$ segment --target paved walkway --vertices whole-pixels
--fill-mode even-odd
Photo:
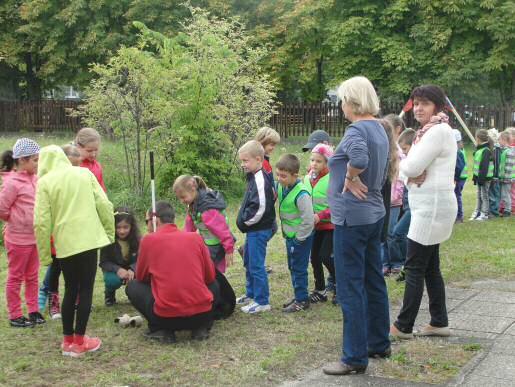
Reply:
[[[465,289],[452,287],[447,289],[447,304],[449,315],[449,322],[453,335],[448,341],[459,343],[470,342],[481,343],[482,351],[463,368],[458,376],[444,386],[476,386],[480,387],[495,386],[515,386],[515,281],[497,281],[491,280],[475,282],[470,288]],[[324,375],[320,369],[311,372],[299,380],[285,382],[282,386],[310,386],[430,386],[426,384],[374,377],[376,360],[372,360],[365,375],[358,375],[342,377],[335,377]],[[422,307],[416,322],[416,329],[429,321],[429,316],[426,296],[424,296]],[[392,307],[391,314],[392,318],[398,314],[399,306]]]

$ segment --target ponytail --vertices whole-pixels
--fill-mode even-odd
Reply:
[[[192,177],[195,181],[198,190],[199,189],[207,190],[209,189],[207,185],[203,179],[202,177],[196,175]]]
[[[3,172],[9,172],[13,170],[16,164],[16,160],[13,157],[13,151],[11,150],[7,150],[2,153],[0,163],[0,171]]]
[[[182,175],[177,177],[172,187],[173,191],[176,192],[180,190],[185,190],[189,191],[203,189],[205,190],[209,189],[207,185],[203,179],[200,176]]]

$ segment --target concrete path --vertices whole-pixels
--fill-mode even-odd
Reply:
[[[449,322],[453,335],[448,341],[459,343],[473,342],[481,344],[481,352],[463,368],[458,376],[449,382],[445,386],[485,387],[490,386],[515,386],[515,281],[498,281],[491,280],[475,282],[469,289],[447,287],[447,304],[449,315]],[[430,386],[426,384],[374,377],[377,360],[372,360],[365,375],[358,375],[339,377],[325,376],[320,369],[315,370],[298,380],[285,382],[282,386],[303,386],[307,387],[326,386]],[[428,303],[425,295],[416,324],[416,328],[426,324],[429,320]],[[391,308],[391,319],[398,315],[399,306]]]

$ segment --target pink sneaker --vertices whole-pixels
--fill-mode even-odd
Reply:
[[[65,342],[64,339],[61,345],[62,355],[65,356],[71,356],[70,351],[71,353],[71,347],[73,343],[71,343]]]
[[[60,307],[59,294],[57,293],[51,293],[50,296],[50,300],[49,304],[50,308],[50,315],[52,319],[59,319],[61,318]]]
[[[63,355],[74,357],[82,357],[85,353],[97,351],[101,347],[102,341],[98,338],[91,338],[85,335],[84,338],[83,344],[81,345],[74,343],[70,346],[70,351],[66,353],[63,348]]]

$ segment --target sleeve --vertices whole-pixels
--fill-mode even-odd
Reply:
[[[102,224],[107,236],[112,244],[115,240],[114,235],[115,235],[114,214],[113,206],[107,197],[107,196],[93,174],[91,172],[90,176],[91,176],[92,187],[96,205],[97,212],[100,220]]]
[[[135,276],[136,279],[141,282],[148,283],[150,282],[150,274],[148,264],[148,255],[147,249],[148,251],[147,242],[148,238],[144,237],[141,241],[136,269]]]
[[[17,196],[17,190],[14,184],[12,184],[7,182],[1,186],[2,188],[0,192],[0,219],[4,221],[8,221],[10,216],[10,210]]]
[[[358,169],[366,169],[368,165],[369,161],[369,155],[367,143],[360,130],[352,126],[350,126],[346,131],[344,137],[342,141],[342,149],[344,153],[348,155],[350,167],[351,166]]]
[[[101,249],[100,256],[100,261],[99,265],[103,271],[108,272],[114,272],[116,273],[120,267],[120,266],[113,262],[113,258],[115,253],[114,244],[105,247]]]
[[[210,252],[207,247],[201,239],[200,245],[201,253],[202,265],[204,269],[204,274],[205,284],[207,285],[211,284],[215,280],[216,276],[214,264],[211,258]]]
[[[256,190],[256,196],[250,199],[248,208],[252,215],[249,219],[245,220],[244,222],[247,226],[251,226],[258,223],[262,218],[264,214],[266,209],[265,178],[263,171],[262,170],[254,175],[255,186]]]
[[[210,232],[220,240],[226,254],[232,254],[234,251],[234,239],[224,216],[221,212],[215,209],[211,209],[206,211],[202,213],[202,220],[205,225]]]
[[[301,214],[302,223],[300,224],[297,232],[296,239],[300,241],[303,241],[309,237],[313,231],[314,227],[314,215],[313,211],[312,202],[310,195],[304,192],[299,195],[296,200],[296,204]]]
[[[465,166],[465,160],[463,155],[462,152],[458,151],[457,153],[457,157],[455,171],[455,178],[454,176],[455,181],[459,180],[462,172]]]
[[[318,216],[320,220],[330,219],[331,217],[330,208],[325,209],[317,213]]]
[[[401,179],[396,179],[394,183],[391,187],[391,205],[394,206],[398,206],[402,205],[402,201],[404,189],[404,185]]]
[[[34,212],[34,229],[38,253],[42,264],[46,265],[51,263],[51,239],[53,228],[53,223],[51,215],[51,206],[49,197],[44,185],[40,180],[37,185]]]
[[[196,232],[197,230],[194,223],[192,218],[190,214],[189,213],[186,215],[185,222],[184,231],[189,232]]]
[[[492,154],[489,148],[485,148],[484,152],[483,150],[482,158],[480,162],[478,174],[477,179],[479,185],[483,185],[487,179],[487,176]]]
[[[415,145],[411,149],[406,158],[400,164],[400,170],[405,177],[412,178],[421,175],[428,167],[439,155],[442,149],[441,144],[443,140],[440,129],[441,125],[436,125],[425,133],[421,140]]]

